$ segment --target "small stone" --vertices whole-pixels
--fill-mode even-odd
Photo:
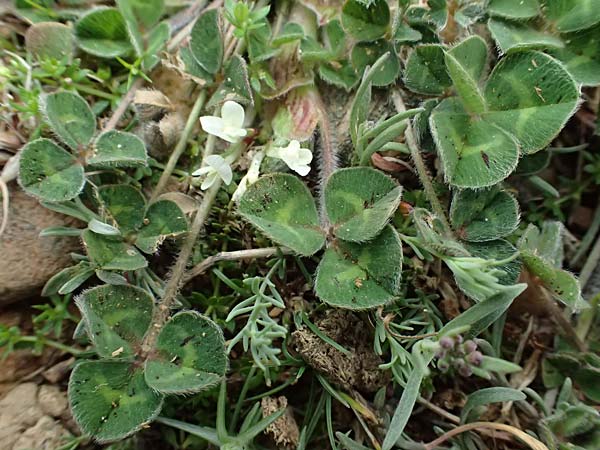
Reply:
[[[68,402],[66,394],[60,390],[57,386],[46,385],[42,385],[39,390],[38,395],[38,402],[40,407],[45,414],[57,418],[63,416],[68,409]]]

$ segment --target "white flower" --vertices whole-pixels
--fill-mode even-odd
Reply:
[[[300,143],[296,140],[291,140],[287,147],[272,147],[267,151],[267,155],[274,158],[278,158],[284,161],[289,168],[302,176],[307,175],[311,169],[309,164],[312,160],[313,156],[310,150],[305,148],[300,148]]]
[[[203,130],[224,140],[231,143],[236,143],[246,136],[247,130],[243,127],[245,116],[244,108],[239,104],[233,101],[226,101],[223,105],[221,111],[221,117],[211,116],[207,116],[199,117]]]
[[[238,187],[232,196],[232,201],[237,203],[246,191],[249,186],[257,181],[259,177],[260,173],[260,167],[265,155],[264,151],[258,151],[253,157],[251,161],[250,165],[246,174],[240,181]]]
[[[232,170],[228,162],[222,157],[218,155],[208,155],[205,160],[206,165],[192,173],[192,176],[205,176],[200,189],[205,190],[211,187],[216,181],[220,177],[227,186],[232,182]]]

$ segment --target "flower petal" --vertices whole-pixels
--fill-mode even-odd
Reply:
[[[221,116],[226,126],[234,128],[243,128],[245,116],[245,112],[242,106],[236,102],[232,101],[226,101],[223,105],[221,111]]]
[[[313,157],[312,152],[308,149],[304,148],[300,148],[298,153],[297,156],[297,162],[304,165],[304,164],[308,164],[312,161]]]
[[[231,168],[225,159],[219,155],[211,155],[206,158],[206,163],[212,167],[218,175],[227,185],[231,183],[232,179],[232,172]]]
[[[290,167],[290,168],[301,176],[305,176],[310,172],[311,168],[309,165],[295,165],[297,166]]]
[[[225,124],[222,118],[214,116],[201,116],[200,119],[201,125],[203,130],[208,133],[220,137],[225,127]]]
[[[206,190],[212,186],[218,178],[218,174],[214,171],[210,173],[209,173],[202,183],[201,186],[201,190]]]
[[[192,173],[192,176],[197,177],[205,175],[215,170],[211,167],[209,166],[205,166],[198,169]]]

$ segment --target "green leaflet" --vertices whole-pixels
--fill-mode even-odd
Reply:
[[[83,168],[76,158],[50,140],[42,138],[29,142],[20,153],[19,183],[26,192],[42,200],[50,202],[61,202],[75,198],[81,191],[85,183],[85,177]]]
[[[497,43],[503,53],[508,53],[514,51],[537,49],[547,49],[545,48],[558,49],[564,47],[564,43],[560,38],[544,32],[537,30],[526,24],[522,24],[496,19],[490,19],[488,23],[488,27],[494,39]]]
[[[469,395],[461,413],[461,423],[467,423],[471,417],[471,412],[475,412],[479,407],[494,403],[525,400],[527,396],[520,391],[515,389],[503,387],[491,387],[481,389]]]
[[[352,65],[356,71],[360,74],[369,66],[375,63],[379,57],[389,52],[390,56],[381,70],[377,71],[371,82],[373,86],[385,86],[394,82],[398,76],[400,69],[400,62],[398,57],[395,53],[393,46],[388,42],[384,40],[379,40],[371,43],[359,43],[354,46],[351,53],[351,57]],[[356,76],[353,80],[356,81]]]
[[[132,167],[143,166],[147,164],[147,157],[146,148],[144,142],[134,134],[115,130],[111,130],[100,134],[95,143],[92,156],[87,158],[88,164],[104,167]]]
[[[359,41],[372,41],[376,40],[384,35],[388,28],[390,20],[390,13],[388,5],[385,0],[374,0],[368,5],[358,0],[346,0],[343,7],[341,18],[342,24],[347,33]]]
[[[141,192],[137,189],[128,185],[105,185],[98,188],[97,193],[104,211],[109,218],[113,220],[121,232],[123,236],[136,231],[143,223],[145,215],[145,200]]]
[[[540,8],[537,0],[521,0],[517,1],[511,0],[490,0],[487,8],[489,15],[497,16],[509,19],[529,19],[537,16],[540,12]]]
[[[395,182],[381,172],[370,168],[349,168],[338,170],[331,175],[327,182],[325,189],[325,208],[328,216],[334,227],[334,234],[339,238],[347,241],[358,242],[368,241],[374,237],[383,229],[398,206],[400,202],[402,190]]]
[[[129,362],[99,361],[84,361],[77,364],[72,372],[69,382],[69,400],[74,417],[84,433],[92,436],[100,443],[118,440],[131,435],[153,420],[162,409],[163,397],[146,385],[141,367],[136,367]]]
[[[150,254],[156,253],[161,243],[168,237],[174,237],[186,232],[188,228],[188,224],[185,216],[177,204],[169,200],[160,200],[151,204],[146,212],[142,227],[140,229],[135,242],[136,246],[145,253]]]
[[[212,96],[207,105],[208,109],[229,100],[235,101],[242,104],[252,105],[254,102],[252,91],[250,85],[246,61],[240,55],[234,55],[229,61],[225,69],[224,80]]]
[[[167,394],[198,392],[213,386],[220,382],[225,374],[228,364],[223,334],[219,326],[209,319],[193,311],[187,311],[175,314],[160,332],[157,343],[157,351],[145,364],[145,379],[149,386],[156,391]]]
[[[504,179],[515,169],[520,152],[527,154],[534,153],[547,146],[563,127],[578,105],[579,91],[573,79],[560,63],[548,55],[534,51],[511,54],[502,59],[492,72],[484,88],[485,110],[479,116],[470,115],[458,99],[446,99],[435,108],[430,117],[430,127],[441,158],[446,178],[451,185],[464,188],[476,188],[490,186]]]
[[[64,143],[74,150],[79,150],[87,145],[90,141],[96,130],[96,122],[95,117],[86,101],[77,94],[72,92],[64,91],[57,92],[40,97],[41,104],[46,120],[54,132],[60,139]]]
[[[240,201],[239,210],[240,214],[272,239],[277,242],[290,248],[299,254],[310,256],[320,249],[325,242],[325,238],[319,227],[319,221],[315,203],[308,189],[297,177],[287,174],[273,174],[262,177],[250,187]]]
[[[219,18],[219,12],[216,8],[205,11],[196,21],[191,32],[190,50],[195,60],[204,70],[213,75],[218,72],[222,64],[223,52],[223,40]]]
[[[553,140],[576,109],[579,101],[579,90],[571,76],[560,63],[551,57],[539,52],[520,52],[513,55],[509,55],[502,59],[492,72],[486,85],[485,94],[488,109],[484,119],[499,126],[516,137],[524,154],[529,154],[541,150]]]
[[[339,241],[336,246],[327,249],[318,267],[315,285],[315,290],[320,299],[334,307],[356,310],[371,308],[383,305],[391,301],[398,292],[402,263],[402,246],[396,231],[389,225],[375,238],[367,244],[361,244]]]
[[[106,7],[98,7],[81,16],[79,20],[75,23],[74,30],[77,45],[86,52],[99,57],[106,58],[112,58],[125,55],[132,50],[125,21],[118,9]]]
[[[477,242],[488,241],[504,237],[513,232],[519,224],[519,210],[517,201],[510,193],[494,188],[487,190],[465,190],[459,191],[454,195],[450,211],[450,217],[452,224],[460,238],[467,241]]]
[[[432,134],[440,155],[444,172],[446,179],[451,185],[463,188],[479,188],[493,185],[507,177],[516,167],[519,154],[518,144],[512,136],[498,126],[483,119],[473,119],[464,108],[458,99],[452,98],[443,101],[434,109],[430,117],[430,125]]]
[[[90,260],[103,270],[111,270],[130,271],[142,268],[147,267],[148,263],[145,257],[140,254],[134,247],[123,242],[120,236],[115,237],[111,237],[98,234],[86,229],[82,235],[83,241]]]
[[[556,28],[559,32],[570,32],[582,30],[590,27],[600,22],[600,9],[596,0],[540,0],[546,19],[553,23]]]
[[[150,325],[154,301],[146,291],[130,285],[103,285],[87,290],[76,299],[76,303],[81,312],[88,335],[99,355],[104,358],[131,358],[139,346]]]
[[[67,56],[70,61],[73,54],[73,35],[71,29],[67,26],[58,22],[40,22],[29,27],[25,35],[25,44],[27,51],[35,55],[38,59],[51,58],[59,60]]]
[[[563,39],[565,43],[564,48],[552,51],[552,54],[564,63],[566,68],[571,74],[577,82],[585,86],[595,86],[600,85],[600,25],[589,29],[563,35]]]
[[[445,65],[444,56],[445,47],[438,44],[424,44],[415,47],[407,60],[403,78],[404,83],[408,89],[416,93],[427,95],[442,95],[452,85],[452,81]]]
[[[487,47],[484,40],[478,36],[473,36],[466,39],[445,53],[445,62],[447,70],[454,84],[454,87],[461,98],[466,109],[473,113],[482,113],[485,109],[485,102],[479,86],[479,81],[485,68],[487,57]]]

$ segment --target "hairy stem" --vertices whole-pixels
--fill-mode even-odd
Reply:
[[[127,93],[122,98],[119,104],[108,121],[104,126],[103,131],[108,131],[116,128],[117,125],[122,116],[124,115],[135,96],[136,91],[143,85],[144,79],[142,78],[137,78],[133,83]]]
[[[406,142],[410,150],[416,171],[423,186],[425,194],[432,207],[434,212],[441,222],[446,235],[450,237],[453,233],[449,223],[444,209],[434,189],[432,181],[418,147],[412,127],[409,120],[405,133]],[[403,99],[398,91],[394,90],[392,96],[397,112],[405,112],[406,108]]]
[[[147,355],[151,351],[155,344],[160,331],[170,315],[170,309],[174,302],[179,289],[195,244],[201,232],[217,194],[223,181],[219,178],[215,182],[205,193],[203,200],[196,214],[189,233],[184,243],[180,253],[173,267],[171,275],[166,285],[164,294],[157,308],[155,308],[151,326],[148,333],[144,339],[142,346],[142,352]]]
[[[237,251],[221,252],[206,258],[191,269],[184,275],[183,280],[184,285],[193,279],[193,278],[202,274],[216,263],[223,261],[238,261],[247,259],[266,258],[278,255],[279,254],[288,255],[293,253],[290,249],[277,247],[268,247],[266,248],[241,250]]]
[[[320,190],[319,194],[320,202],[320,218],[322,227],[326,230],[330,227],[329,220],[325,211],[324,200],[324,196],[325,186],[327,181],[331,175],[338,167],[338,156],[334,146],[331,125],[329,120],[328,113],[319,93],[317,91],[316,99],[319,112],[319,123],[321,151],[320,152]]]
[[[151,203],[156,200],[165,188],[176,166],[179,159],[183,153],[187,146],[188,140],[198,120],[201,111],[204,105],[206,98],[206,91],[202,90],[198,96],[189,115],[183,131],[177,143],[153,192],[150,202]]]

